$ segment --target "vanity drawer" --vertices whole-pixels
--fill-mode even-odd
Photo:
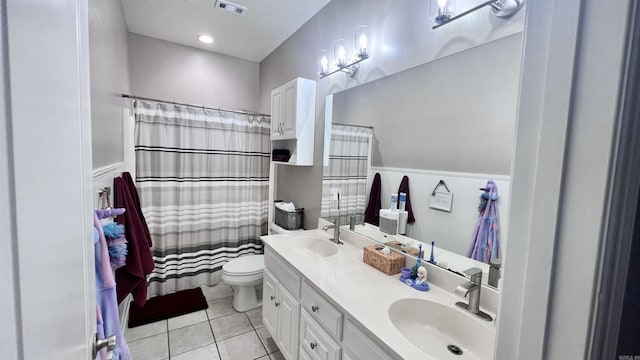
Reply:
[[[301,279],[297,272],[277,256],[272,249],[267,246],[265,249],[265,255],[264,259],[266,268],[277,278],[282,285],[290,291],[292,295],[299,299],[300,295],[300,285]]]
[[[307,311],[304,308],[301,313],[300,334],[300,353],[305,354],[307,358],[315,360],[340,360],[341,356],[341,348],[339,344],[318,324],[315,321]]]
[[[343,360],[387,360],[397,358],[387,353],[374,343],[374,340],[370,338],[348,320],[344,323],[344,340],[342,341],[343,349]]]
[[[332,335],[338,340],[342,340],[343,315],[341,311],[340,311],[323,296],[313,289],[313,288],[303,280],[302,285],[302,289],[301,302],[303,306],[311,315],[315,319]]]

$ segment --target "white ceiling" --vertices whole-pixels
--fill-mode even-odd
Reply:
[[[122,0],[127,25],[130,32],[215,52],[256,62],[260,62],[331,0],[231,0],[231,2],[248,8],[244,16],[239,16],[216,8],[216,0]],[[210,34],[214,39],[214,44],[205,45],[197,40],[198,34]]]

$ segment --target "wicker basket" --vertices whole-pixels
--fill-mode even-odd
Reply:
[[[400,273],[405,264],[405,257],[402,255],[392,251],[390,254],[384,254],[378,251],[385,247],[383,245],[370,245],[364,247],[363,260],[365,263],[383,272],[388,275],[392,275]]]

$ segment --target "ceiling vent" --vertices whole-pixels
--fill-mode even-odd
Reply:
[[[218,0],[216,3],[216,8],[224,10],[232,13],[238,15],[243,15],[246,13],[247,9],[246,7],[232,3],[228,1],[222,0]]]

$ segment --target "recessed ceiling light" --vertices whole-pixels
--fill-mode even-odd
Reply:
[[[198,36],[198,40],[203,43],[208,44],[209,44],[213,43],[214,39],[211,36],[204,34]]]

